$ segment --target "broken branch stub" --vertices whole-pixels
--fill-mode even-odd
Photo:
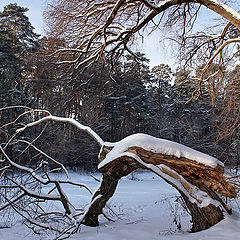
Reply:
[[[218,165],[214,168],[183,157],[178,158],[178,157],[170,155],[166,155],[158,153],[154,153],[143,149],[144,148],[135,147],[130,149],[126,151],[135,153],[138,156],[146,163],[151,163],[149,164],[158,165],[163,164],[167,166],[175,171],[187,180],[187,181],[196,186],[201,190],[206,191],[205,189],[209,189],[220,194],[225,197],[234,198],[236,197],[236,192],[234,186],[230,185],[226,180],[224,176],[224,166]],[[172,172],[168,172],[167,174],[172,174]]]

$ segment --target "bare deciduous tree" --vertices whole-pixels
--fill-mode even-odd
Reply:
[[[216,0],[160,0],[150,1],[146,0],[128,1],[124,0],[114,1],[88,1],[60,0],[58,1],[50,1],[45,12],[45,18],[47,23],[49,35],[66,38],[69,44],[69,48],[63,48],[59,49],[54,53],[68,57],[61,63],[70,63],[79,71],[100,60],[111,59],[113,65],[116,60],[123,55],[125,51],[133,55],[138,59],[131,49],[131,44],[135,42],[136,38],[144,38],[144,31],[149,28],[151,32],[161,30],[163,26],[175,26],[180,32],[178,36],[174,36],[174,41],[179,43],[181,47],[179,51],[180,61],[186,66],[192,66],[197,70],[201,65],[201,70],[195,80],[199,82],[192,97],[199,97],[202,93],[203,89],[206,87],[212,98],[213,106],[217,95],[227,89],[225,77],[230,60],[236,65],[236,58],[234,58],[239,51],[238,47],[240,40],[239,36],[240,26],[240,13],[222,1]],[[198,18],[199,12],[202,7],[206,7],[225,19],[223,27],[219,25],[212,33],[206,32],[192,32],[193,27],[196,23]],[[232,125],[228,123],[224,128],[236,129],[239,123],[237,119],[232,121]],[[226,109],[221,116],[223,120],[229,118]],[[228,56],[225,52],[228,48],[232,54]]]
[[[224,41],[226,32],[230,25],[234,25],[238,29],[240,29],[240,15],[238,12],[219,0],[177,0],[155,1],[137,0],[139,1],[127,1],[123,0],[115,1],[88,1],[60,0],[49,4],[45,13],[45,18],[48,24],[49,30],[49,34],[53,34],[58,37],[65,37],[73,47],[68,49],[59,49],[57,53],[69,53],[70,58],[67,62],[75,63],[77,68],[87,65],[109,56],[113,59],[122,55],[125,50],[133,54],[129,45],[134,39],[138,32],[140,35],[144,29],[150,24],[157,25],[165,21],[165,24],[177,24],[181,20],[184,29],[192,26],[195,22],[194,20],[197,16],[200,7],[204,6],[212,10],[228,20],[229,22],[221,34],[208,36],[209,40],[217,39],[221,39],[221,44],[217,50],[213,53],[206,66],[206,68],[210,65],[214,58],[221,53],[224,47],[229,44],[235,42],[239,42],[239,38],[234,38]],[[156,16],[159,16],[160,22],[155,24]],[[182,34],[186,33],[185,29]]]
[[[2,200],[0,210],[12,208],[24,218],[29,226],[35,231],[39,229],[54,230],[59,233],[58,238],[68,236],[78,231],[81,225],[98,226],[98,216],[104,213],[103,209],[107,201],[114,193],[118,182],[121,177],[128,174],[139,167],[151,170],[177,189],[183,198],[191,214],[193,223],[192,231],[198,231],[208,228],[223,219],[223,211],[232,214],[223,197],[236,198],[239,187],[228,181],[224,175],[224,165],[218,160],[175,143],[157,139],[147,135],[139,134],[128,137],[116,143],[104,142],[91,128],[84,126],[75,120],[68,118],[52,116],[49,112],[45,111],[38,114],[39,110],[26,109],[23,113],[12,122],[2,127],[3,129],[17,125],[18,130],[12,135],[5,130],[7,142],[0,144],[1,157],[0,164],[1,184],[0,195]],[[113,61],[119,58],[126,51],[134,55],[130,48],[129,44],[134,40],[134,36],[152,23],[157,27],[154,21],[155,16],[160,16],[160,23],[168,13],[167,24],[176,16],[183,21],[184,30],[187,26],[186,19],[193,19],[192,10],[197,14],[198,8],[193,7],[203,5],[225,18],[230,22],[219,35],[206,36],[211,40],[218,39],[219,43],[217,48],[213,51],[205,66],[199,79],[201,83],[222,72],[220,68],[210,76],[205,79],[205,74],[211,64],[219,57],[221,63],[223,50],[227,45],[240,41],[238,37],[226,37],[229,26],[234,26],[240,31],[240,14],[219,0],[175,0],[153,1],[141,0],[91,1],[60,0],[53,1],[45,15],[52,33],[58,38],[64,37],[70,47],[57,50],[55,54],[63,54],[62,63],[72,63],[76,69],[85,68],[97,61],[109,58]],[[79,183],[72,182],[65,167],[35,145],[36,140],[41,137],[49,121],[59,122],[73,125],[79,129],[88,133],[98,143],[101,148],[99,155],[99,171],[104,175],[99,188],[94,194],[87,208],[80,208],[72,204],[61,185],[67,184],[83,187],[92,193],[88,187]],[[35,152],[35,156],[41,155],[42,160],[31,167],[24,166],[29,164],[18,162],[18,157],[30,149]],[[30,140],[24,134],[28,129],[39,125],[43,126],[40,134]],[[44,206],[49,201],[60,202],[62,209],[48,208]],[[62,171],[65,177],[57,178],[54,172]],[[24,124],[23,117],[30,123]],[[167,144],[167,149],[159,150]],[[147,146],[142,142],[148,142]],[[191,25],[195,22],[191,20]]]

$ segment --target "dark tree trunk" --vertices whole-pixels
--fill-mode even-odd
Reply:
[[[196,203],[192,203],[182,192],[181,194],[182,196],[186,204],[186,205],[190,212],[192,219],[192,226],[191,230],[192,232],[196,232],[204,230],[209,228],[222,220],[223,220],[224,217],[222,209],[218,206],[212,205],[214,204],[209,204],[208,206],[200,208]]]
[[[161,164],[161,171],[169,176],[169,177],[179,181],[180,185],[191,195],[191,189],[190,183],[194,185],[204,192],[212,199],[219,202],[219,206],[210,204],[205,207],[199,207],[199,205],[190,201],[187,195],[184,194],[181,189],[168,179],[160,175],[164,180],[177,189],[184,200],[192,218],[192,232],[197,232],[208,228],[219,222],[224,218],[223,209],[231,215],[231,211],[220,197],[220,194],[229,197],[236,197],[236,195],[234,187],[228,184],[225,179],[223,174],[224,170],[222,166],[218,166],[214,168],[200,164],[188,159],[179,158],[172,156],[168,156],[154,153],[138,148],[132,148],[127,151],[138,155],[147,165],[141,164],[131,157],[125,156],[115,159],[111,162],[103,166],[100,170],[103,174],[103,178],[100,187],[93,196],[91,205],[84,219],[84,224],[90,226],[98,226],[98,216],[100,215],[108,200],[112,197],[114,193],[120,178],[127,175],[137,168],[145,168],[153,171],[150,166],[158,166]],[[168,166],[176,172],[172,172],[162,166]],[[179,176],[180,175],[185,178],[188,182],[183,182]],[[103,160],[105,157],[104,151],[101,156]],[[195,199],[201,203],[201,199]],[[109,153],[112,149],[107,149]]]
[[[103,175],[102,181],[98,190],[97,190],[92,198],[92,204],[89,210],[85,216],[83,223],[84,224],[88,226],[99,226],[98,217],[101,213],[102,215],[102,211],[105,206],[107,202],[113,195],[117,186],[119,179],[114,178],[111,174],[105,173]]]
[[[86,214],[82,223],[88,226],[99,226],[98,217],[101,213],[102,214],[103,209],[105,206],[107,202],[113,195],[116,189],[118,182],[120,178],[127,175],[137,168],[138,168],[136,163],[127,161],[125,157],[121,158],[108,165],[108,167],[100,170],[104,173],[103,174],[102,180],[99,188],[95,193],[92,198],[91,206]]]

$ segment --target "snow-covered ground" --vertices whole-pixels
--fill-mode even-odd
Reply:
[[[95,228],[83,226],[78,234],[71,236],[70,239],[97,240],[227,240],[235,240],[240,239],[240,211],[238,203],[236,200],[231,203],[234,207],[234,214],[231,216],[225,216],[224,220],[210,229],[197,233],[189,233],[190,227],[190,218],[181,206],[177,192],[169,185],[152,173],[148,172],[134,173],[135,180],[130,180],[130,176],[123,178],[120,182],[113,198],[109,201],[108,206],[113,210],[114,214],[108,209],[105,210],[111,217],[115,219],[115,222],[110,222],[103,218],[100,219],[100,226]],[[29,240],[52,239],[47,235],[40,236],[35,234],[19,222],[10,228],[4,228],[0,229],[0,240],[18,240],[20,239]],[[91,198],[86,192],[71,188],[66,187],[65,190],[72,200],[75,205],[80,201],[87,204]],[[94,189],[98,186],[97,182],[87,175],[76,173],[71,173],[72,180],[84,183]],[[100,175],[95,176],[100,177]]]

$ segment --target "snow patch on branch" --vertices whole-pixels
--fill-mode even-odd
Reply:
[[[134,134],[127,137],[116,143],[114,147],[106,156],[104,160],[100,163],[98,167],[101,168],[105,165],[117,158],[118,158],[127,150],[132,147],[139,147],[151,152],[156,153],[173,156],[180,158],[186,158],[197,162],[204,165],[209,166],[214,168],[218,165],[224,166],[224,164],[217,159],[213,157],[193,149],[178,143],[167,140],[154,137],[146,134],[138,133],[139,134]]]
[[[16,133],[18,133],[22,132],[27,128],[32,127],[46,121],[50,121],[66,123],[70,124],[76,127],[81,130],[82,130],[86,132],[101,146],[105,145],[104,144],[104,142],[100,136],[89,127],[82,124],[75,120],[75,119],[63,117],[58,117],[50,115],[51,116],[44,117],[36,121],[30,123],[24,126],[23,128],[17,129]]]

